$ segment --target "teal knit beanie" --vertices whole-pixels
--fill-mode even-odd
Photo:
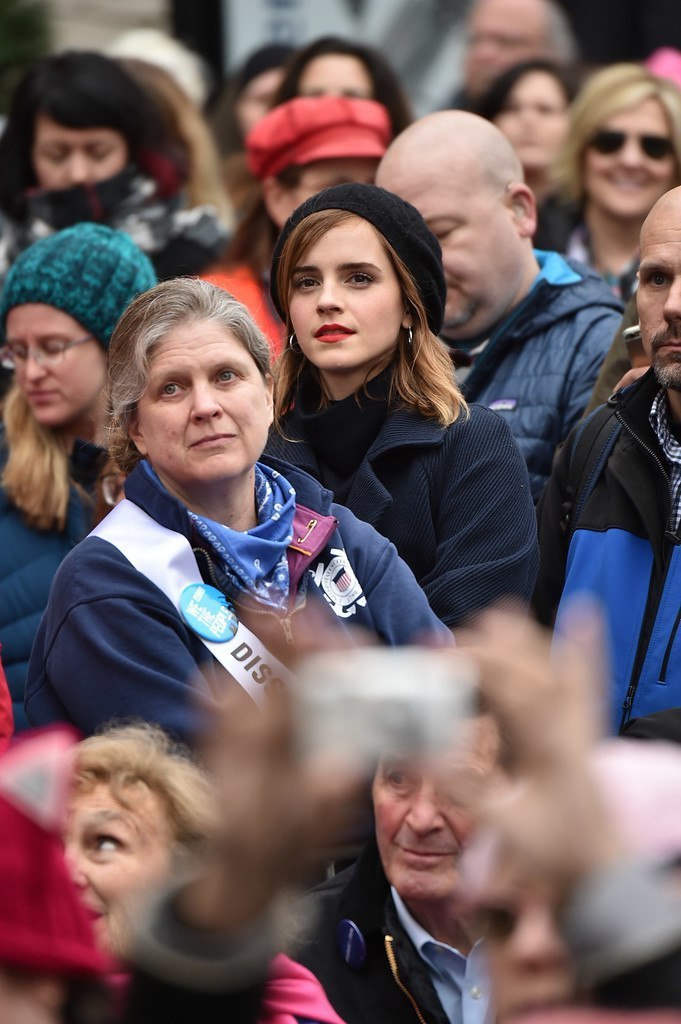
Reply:
[[[88,222],[78,224],[36,242],[19,255],[9,271],[0,298],[0,329],[4,343],[7,315],[12,308],[27,303],[44,303],[65,312],[76,320],[107,349],[115,326],[126,308],[137,295],[153,287],[158,282],[151,261],[127,235],[103,225]]]

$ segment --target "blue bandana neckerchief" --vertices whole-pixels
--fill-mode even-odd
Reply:
[[[291,484],[278,472],[260,463],[255,464],[255,499],[258,524],[249,531],[240,532],[186,509],[188,516],[199,533],[210,545],[234,589],[254,596],[264,603],[280,608],[287,607],[289,592],[289,571],[287,557],[287,549],[293,537],[293,522],[295,511],[295,491]],[[143,460],[144,468],[157,486],[164,486],[149,463]]]

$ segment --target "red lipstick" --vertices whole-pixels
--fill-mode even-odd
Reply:
[[[323,324],[315,334],[315,337],[323,343],[336,343],[343,340],[356,332],[342,325],[333,323],[331,324]]]

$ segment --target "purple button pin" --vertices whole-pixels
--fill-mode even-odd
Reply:
[[[336,933],[337,945],[343,959],[350,967],[357,970],[363,967],[367,958],[367,949],[364,937],[358,926],[352,920],[342,919],[337,926]]]

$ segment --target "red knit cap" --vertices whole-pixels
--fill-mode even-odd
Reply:
[[[274,108],[257,123],[246,138],[246,148],[249,167],[252,173],[261,180],[275,175],[289,166],[303,166],[318,160],[329,159],[370,158],[381,159],[391,141],[391,128],[388,112],[383,105],[372,100],[333,96],[296,97]]]
[[[0,761],[0,965],[9,965],[30,971],[72,976],[100,974],[111,969],[111,963],[97,948],[88,914],[70,877],[64,856],[64,846],[59,834],[46,825],[50,812],[49,806],[63,787],[55,779],[54,733],[20,741]],[[38,822],[28,808],[34,802],[42,823]],[[32,747],[36,750],[37,760],[26,758]],[[68,772],[68,762],[62,766]],[[19,764],[23,776],[16,770]]]

